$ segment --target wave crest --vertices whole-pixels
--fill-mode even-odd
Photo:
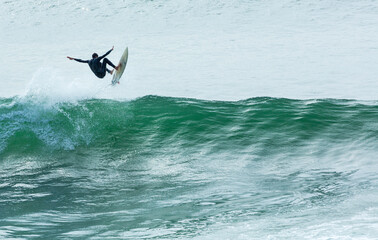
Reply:
[[[241,151],[260,154],[264,152],[272,154],[291,147],[295,152],[299,148],[313,144],[322,145],[322,149],[330,144],[339,144],[355,142],[357,144],[371,144],[377,140],[378,126],[376,122],[378,115],[378,104],[365,104],[348,100],[298,100],[267,98],[254,98],[236,102],[208,101],[192,99],[147,96],[136,100],[121,101],[93,99],[74,102],[64,102],[46,105],[31,100],[5,99],[0,100],[0,151],[4,154],[11,154],[23,152],[37,152],[43,149],[50,151],[62,150],[71,151],[80,147],[121,149],[125,151],[148,148],[158,149],[164,146],[171,146],[183,150],[203,148],[208,152],[215,152],[225,150]]]

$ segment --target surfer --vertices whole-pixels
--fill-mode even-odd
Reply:
[[[93,53],[92,55],[92,59],[90,60],[83,60],[66,56],[70,60],[74,60],[78,62],[84,63],[88,63],[89,66],[93,73],[99,78],[104,78],[106,74],[106,72],[110,73],[112,75],[115,68],[117,71],[120,66],[121,65],[116,66],[107,58],[103,58],[105,57],[114,49],[113,45],[112,49],[107,52],[103,55],[99,57],[97,53]],[[114,68],[113,70],[110,70],[106,68],[107,64]],[[100,61],[103,59],[103,62]]]

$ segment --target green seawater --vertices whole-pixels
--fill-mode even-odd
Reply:
[[[378,234],[376,228],[378,208],[376,200],[378,196],[377,182],[378,104],[374,102],[329,99],[299,100],[263,97],[231,102],[152,96],[147,96],[135,100],[119,101],[98,99],[53,103],[32,98],[9,98],[0,100],[0,239],[217,239],[316,238],[336,236],[340,238],[372,238]]]

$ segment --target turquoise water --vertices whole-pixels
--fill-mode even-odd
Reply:
[[[44,1],[2,1],[0,5],[1,52],[0,65],[0,239],[356,239],[376,239],[378,235],[378,163],[378,94],[378,54],[377,41],[378,2],[369,0],[353,1],[268,1],[204,1],[136,0],[111,2],[106,0]],[[88,59],[93,52],[104,53],[114,45],[116,49],[107,57],[116,63],[125,48],[129,46],[129,60],[120,85],[110,87],[111,76],[97,80],[86,65],[67,60],[66,56]]]

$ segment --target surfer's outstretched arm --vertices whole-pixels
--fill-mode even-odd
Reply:
[[[74,60],[78,62],[85,63],[89,63],[89,60],[84,60],[73,58],[68,56],[66,57],[70,60]]]
[[[99,61],[100,60],[107,56],[114,48],[114,47],[113,45],[112,49],[111,49],[103,55],[99,57]]]

